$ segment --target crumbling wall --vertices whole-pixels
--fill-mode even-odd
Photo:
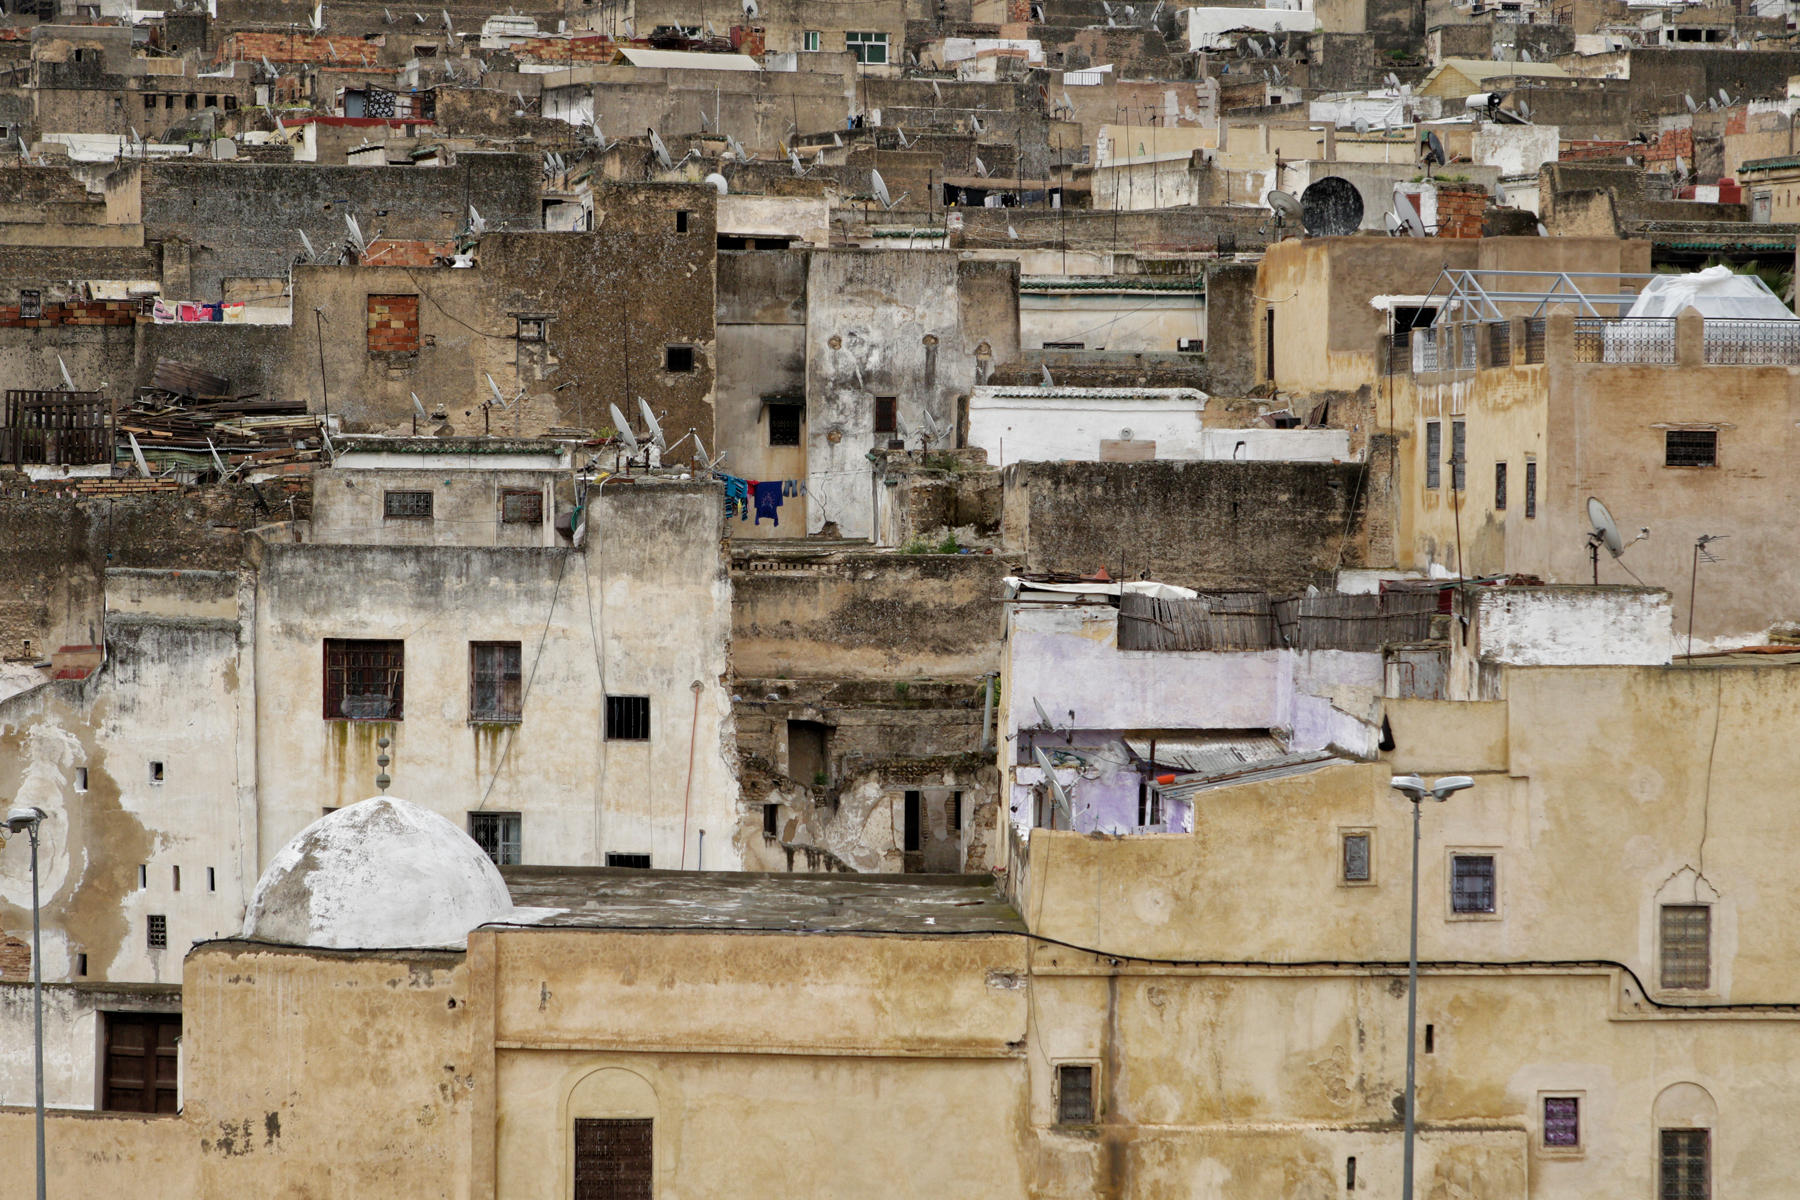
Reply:
[[[1031,572],[1091,573],[1103,568],[1117,578],[1149,578],[1197,588],[1257,588],[1287,592],[1329,579],[1337,567],[1363,565],[1366,467],[1358,463],[1154,462],[1133,463],[1020,463],[1003,470],[1006,493],[1003,524],[1010,553],[1022,556]]]

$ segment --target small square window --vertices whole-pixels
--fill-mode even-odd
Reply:
[[[76,975],[79,977],[85,977],[89,974],[88,959],[88,955],[84,952],[76,954]]]
[[[605,699],[605,736],[607,740],[649,740],[651,731],[650,720],[650,698],[646,696],[626,696],[608,695]]]
[[[496,865],[516,865],[522,862],[521,853],[522,816],[518,813],[496,812],[472,812],[468,814],[469,835]]]
[[[521,644],[517,642],[475,642],[470,644],[471,656],[471,687],[470,718],[475,721],[498,722],[515,722],[521,719]]]
[[[153,784],[159,784],[164,781],[165,773],[164,762],[152,760],[149,764],[149,781]]]
[[[605,857],[605,865],[609,867],[636,869],[651,869],[651,855],[645,853],[624,853],[608,852]]]
[[[891,433],[897,432],[897,398],[893,396],[877,396],[875,400],[874,419],[874,433]]]
[[[813,30],[808,30],[803,32],[803,41],[802,48],[804,52],[817,52],[821,50],[822,37],[821,31]]]
[[[688,373],[695,370],[695,348],[688,345],[666,345],[665,350],[665,370],[674,373]]]
[[[675,231],[678,233],[687,233],[689,230],[690,212],[687,210],[676,210],[675,215]]]
[[[501,493],[501,518],[503,524],[518,524],[541,525],[543,521],[543,494],[537,490],[509,489]]]
[[[159,914],[147,915],[146,936],[147,947],[152,950],[164,949],[168,946],[167,925],[166,916]]]
[[[1660,982],[1664,989],[1707,990],[1710,986],[1710,905],[1663,905],[1660,910]]]
[[[778,836],[779,820],[779,805],[774,803],[765,803],[763,807],[763,833],[765,837],[774,838]]]
[[[1341,861],[1342,881],[1348,883],[1366,883],[1371,881],[1372,873],[1371,850],[1371,835],[1367,832],[1345,832],[1341,838]]]
[[[1496,887],[1495,856],[1488,854],[1456,854],[1451,857],[1451,910],[1457,914],[1491,914],[1496,912]]]
[[[1569,1150],[1579,1148],[1581,1144],[1579,1098],[1572,1096],[1549,1096],[1542,1098],[1543,1118],[1542,1122],[1543,1144],[1546,1148]]]
[[[1094,1099],[1094,1066],[1085,1064],[1061,1064],[1056,1067],[1056,1103],[1057,1125],[1092,1125],[1096,1119]]]
[[[1665,467],[1699,467],[1708,468],[1717,466],[1717,430],[1666,430],[1665,435]]]
[[[804,406],[797,404],[773,404],[768,407],[769,437],[769,446],[800,446]]]
[[[79,793],[85,793],[88,789],[88,768],[84,766],[75,768],[75,790]]]
[[[429,520],[433,518],[434,493],[430,491],[386,491],[384,495],[384,519],[416,519]]]
[[[854,53],[857,63],[864,65],[885,65],[888,61],[888,36],[886,32],[850,31],[845,33],[846,49]]]
[[[537,316],[518,316],[516,320],[516,337],[519,342],[542,342],[546,340],[546,318]]]

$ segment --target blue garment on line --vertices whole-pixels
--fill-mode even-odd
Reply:
[[[783,502],[781,481],[763,481],[757,483],[754,489],[755,523],[759,525],[765,517],[769,519],[778,527],[779,523],[778,511]]]

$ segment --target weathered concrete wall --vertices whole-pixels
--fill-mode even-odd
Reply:
[[[1208,330],[1205,357],[1213,389],[1224,396],[1242,395],[1257,379],[1256,349],[1258,340],[1255,293],[1257,272],[1255,265],[1244,263],[1215,263],[1208,266],[1206,277]]]
[[[842,553],[822,557],[758,560],[748,548],[734,554],[731,663],[734,674],[751,677],[891,680],[924,677],[973,677],[998,668],[1001,579],[1011,569],[1004,557],[983,555],[907,555]]]
[[[1091,573],[1103,567],[1119,580],[1143,577],[1199,588],[1251,587],[1277,591],[1301,589],[1339,567],[1362,564],[1367,470],[1361,464],[1159,462],[1140,463],[1022,463],[1006,468],[1003,524],[1008,545],[1032,571]]]
[[[618,403],[640,435],[639,398],[655,410],[671,444],[693,427],[711,444],[713,439],[715,192],[704,186],[674,184],[602,189],[596,194],[596,229],[586,233],[490,233],[482,240],[475,269],[381,267],[295,269],[295,312],[324,308],[324,365],[331,411],[355,431],[410,431],[416,392],[429,410],[442,403],[457,434],[535,435],[555,426],[594,430],[612,427],[607,397]],[[322,412],[318,334],[309,315],[292,326],[282,393]],[[375,326],[370,297],[400,296],[415,313],[407,339],[384,338]],[[692,370],[665,370],[665,347],[691,347]],[[520,338],[519,315],[544,317],[543,341]],[[510,407],[493,409],[485,375],[491,375]],[[505,220],[481,210],[495,231]]]
[[[178,1116],[57,1112],[46,1117],[47,1171],[47,1194],[62,1196],[135,1195],[152,1198],[200,1195],[200,1175],[192,1128]],[[34,1114],[31,1108],[10,1107],[0,1111],[0,1151],[13,1166],[0,1180],[0,1195],[9,1200],[26,1200],[34,1195]]]
[[[956,399],[981,381],[986,366],[1017,357],[1019,338],[1016,263],[964,262],[947,251],[814,251],[808,280],[807,373],[808,532],[819,532],[832,525],[842,536],[869,537],[874,524],[873,481],[866,456],[900,435],[874,429],[878,397],[893,397],[898,422],[910,433],[909,446],[924,429],[927,414],[947,428],[956,426]]]
[[[318,543],[368,543],[434,545],[547,547],[559,544],[554,528],[558,482],[567,482],[567,474],[538,470],[490,470],[453,472],[422,466],[416,469],[371,469],[363,467],[321,470],[315,473],[315,502],[311,538]],[[429,519],[386,517],[385,494],[390,491],[426,491],[432,494],[433,513]],[[504,521],[504,493],[537,495],[542,519],[538,522]]]
[[[712,453],[725,453],[720,469],[749,480],[806,480],[806,342],[808,253],[799,251],[722,251],[718,257],[717,335],[719,348],[715,403],[715,438],[707,441]],[[777,524],[740,520],[728,521],[727,532],[734,538],[803,536],[807,529],[808,496],[785,496]],[[771,446],[768,401],[772,397],[792,401],[803,410],[799,445]]]

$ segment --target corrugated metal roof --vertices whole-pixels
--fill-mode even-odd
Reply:
[[[982,385],[975,389],[974,398],[978,400],[1010,398],[1019,399],[1050,399],[1167,401],[1188,404],[1206,400],[1207,394],[1197,389],[1185,388],[1104,388]]]
[[[1139,737],[1127,737],[1123,739],[1127,747],[1139,758],[1177,771],[1202,774],[1237,773],[1249,766],[1266,763],[1287,756],[1287,749],[1274,736],[1233,734],[1228,736],[1174,739]]]
[[[1173,784],[1161,786],[1159,790],[1165,798],[1190,799],[1199,792],[1223,786],[1262,781],[1307,773],[1326,766],[1352,761],[1324,751],[1309,751],[1286,754],[1279,758],[1243,765],[1234,770],[1208,774],[1181,775]],[[1158,745],[1159,758],[1163,750]]]

